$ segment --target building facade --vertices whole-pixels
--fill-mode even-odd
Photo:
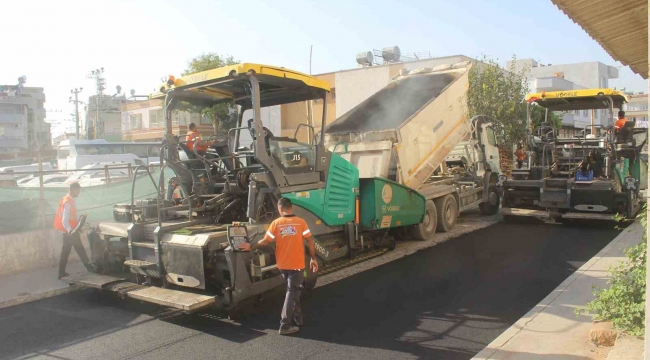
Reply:
[[[34,149],[37,145],[46,148],[51,146],[51,138],[50,125],[44,121],[46,116],[46,111],[44,107],[45,97],[43,88],[10,86],[5,85],[0,92],[0,154],[12,154],[16,155],[29,149]]]
[[[512,65],[518,73],[527,69],[529,80],[552,78],[561,78],[574,84],[575,88],[609,88],[609,80],[618,78],[618,69],[600,62],[588,62],[568,64],[557,64],[559,65],[548,64],[544,65],[532,59],[521,59],[514,62],[510,61],[506,62],[506,69],[511,69]],[[615,119],[610,118],[608,110],[599,110],[595,112],[595,117],[594,121],[596,125],[610,126]],[[575,127],[581,127],[585,116],[575,115]],[[573,118],[567,117],[567,121],[566,125],[569,125]]]
[[[87,139],[105,139],[108,141],[121,141],[122,137],[121,114],[120,108],[121,104],[125,102],[124,96],[116,96],[102,95],[101,98],[96,95],[89,96],[88,105],[86,108],[86,121],[81,127],[80,133],[84,134]],[[97,120],[99,114],[99,122]]]
[[[165,133],[165,126],[162,100],[148,100],[122,103],[120,107],[122,136],[122,141],[142,141],[151,142],[162,141]],[[186,111],[172,110],[172,134],[177,135],[183,135],[187,133],[189,124],[193,123],[197,125],[198,131],[205,138],[214,133],[214,128],[209,118],[204,117],[197,113],[193,113]],[[280,105],[262,109],[261,115],[263,124],[274,134],[280,136],[280,120],[281,116]],[[242,131],[240,138],[240,146],[249,146],[252,141],[248,132]],[[253,117],[250,110],[244,113],[244,122]]]
[[[624,106],[624,110],[626,113],[626,117],[630,120],[636,120],[636,127],[648,128],[649,111],[648,110],[648,94],[636,94],[634,95],[628,95],[629,102]]]

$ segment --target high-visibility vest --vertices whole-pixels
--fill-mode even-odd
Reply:
[[[189,150],[192,151],[194,150],[195,141],[197,142],[202,140],[200,135],[198,132],[194,131],[189,131],[186,136],[186,145]],[[207,150],[207,147],[203,145],[197,145],[197,151],[203,151],[203,152]]]
[[[69,224],[73,230],[76,227],[78,223],[76,212],[76,207],[72,197],[67,193],[62,199],[59,204],[57,211],[56,210],[53,226],[58,230],[62,232],[67,232],[67,231],[63,224],[63,215],[65,204],[69,202],[71,206],[70,211],[70,215]]]

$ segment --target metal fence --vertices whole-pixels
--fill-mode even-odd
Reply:
[[[12,186],[0,186],[0,234],[6,234],[34,230],[52,226],[55,212],[61,199],[68,191],[68,186],[62,187],[47,187],[43,185],[41,179],[39,187],[31,188]],[[81,195],[76,199],[77,215],[87,214],[89,224],[95,224],[100,221],[105,221],[113,218],[113,205],[120,203],[131,203],[131,192],[135,167],[121,165],[98,170],[106,175],[102,184],[91,186],[82,186]],[[157,198],[157,189],[145,172],[139,172],[135,182],[135,199]],[[120,179],[111,178],[110,170],[125,169],[130,174],[128,178]],[[57,173],[57,171],[40,171],[42,172],[16,173],[10,175],[30,175],[42,179],[43,175]],[[154,179],[158,179],[160,174],[160,168],[156,166],[149,166]],[[165,182],[175,174],[168,169],[165,173]],[[89,169],[78,169],[67,172],[87,171]]]

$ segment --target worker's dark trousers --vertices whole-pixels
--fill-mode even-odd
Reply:
[[[281,316],[281,328],[287,328],[292,326],[292,320],[302,321],[302,314],[300,302],[301,286],[303,282],[304,275],[303,274],[303,270],[280,270],[285,281],[287,288],[284,304]]]
[[[60,260],[59,267],[59,276],[64,276],[66,267],[69,255],[73,246],[79,257],[88,270],[92,272],[92,267],[90,266],[90,262],[85,250],[81,242],[80,235],[81,234],[77,233],[72,235],[62,234],[63,238],[63,243]]]

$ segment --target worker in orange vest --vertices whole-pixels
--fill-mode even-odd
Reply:
[[[194,146],[196,146],[197,154],[204,155],[209,147],[215,144],[215,141],[209,142],[211,141],[206,141],[202,140],[201,135],[198,133],[196,124],[190,123],[188,127],[188,132],[186,136],[186,145],[188,149],[192,152],[194,151]]]
[[[81,240],[79,232],[73,233],[78,223],[76,212],[75,198],[79,196],[82,187],[77,183],[72,183],[69,189],[69,193],[64,196],[60,202],[56,212],[53,227],[61,232],[63,237],[63,243],[60,260],[58,279],[69,275],[65,271],[69,255],[73,247],[89,272],[94,272],[94,268],[89,260]]]
[[[628,120],[625,116],[625,112],[622,110],[618,112],[618,119],[615,124],[615,130],[618,131],[624,127]]]

